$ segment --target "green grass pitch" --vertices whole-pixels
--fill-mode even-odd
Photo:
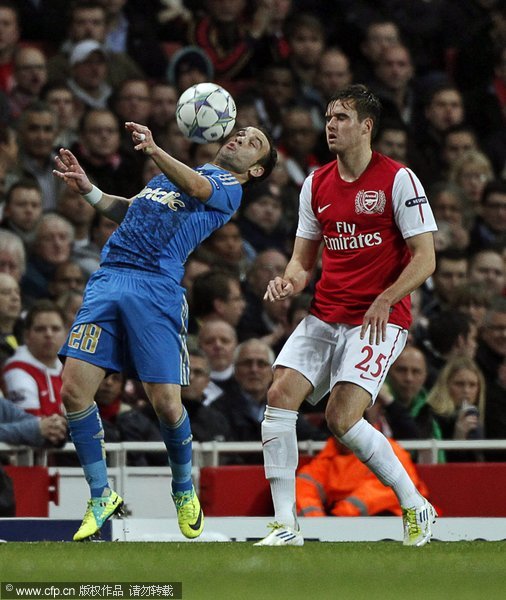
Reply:
[[[355,543],[324,543],[310,542],[301,548],[256,548],[246,542],[228,543],[12,543],[0,544],[0,581],[4,583],[11,581],[96,583],[101,582],[161,582],[182,581],[184,600],[303,600],[384,600],[431,600],[506,599],[506,542],[435,542],[423,548],[406,548],[395,542]]]

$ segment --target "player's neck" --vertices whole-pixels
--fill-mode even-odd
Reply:
[[[339,174],[344,181],[351,182],[356,181],[362,174],[370,163],[372,155],[371,147],[364,150],[365,149],[361,148],[346,151],[341,154],[338,154],[337,159],[339,167]]]

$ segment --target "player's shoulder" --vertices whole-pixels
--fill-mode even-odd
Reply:
[[[399,162],[389,157],[378,152],[374,151],[371,162],[371,167],[374,168],[375,167],[382,170],[389,172],[394,175],[401,171],[406,171],[406,166]]]

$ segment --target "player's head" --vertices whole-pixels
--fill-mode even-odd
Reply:
[[[241,183],[244,184],[255,181],[259,182],[267,178],[273,170],[277,160],[277,152],[271,137],[267,132],[260,128],[254,127],[246,127],[235,132],[219,150],[214,163],[233,172]]]
[[[352,84],[334,94],[328,103],[326,112],[327,130],[327,139],[331,150],[339,151],[354,141],[354,136],[364,136],[369,141],[375,137],[381,111],[381,104],[379,100],[366,86],[359,84]]]

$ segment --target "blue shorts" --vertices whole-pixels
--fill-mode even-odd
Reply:
[[[83,302],[65,343],[60,351],[60,356],[76,358],[103,368],[108,372],[121,372],[145,382],[189,385],[189,361],[186,343],[187,335],[188,308],[183,288],[166,276],[140,271],[109,267],[100,269],[92,275],[86,288]]]

